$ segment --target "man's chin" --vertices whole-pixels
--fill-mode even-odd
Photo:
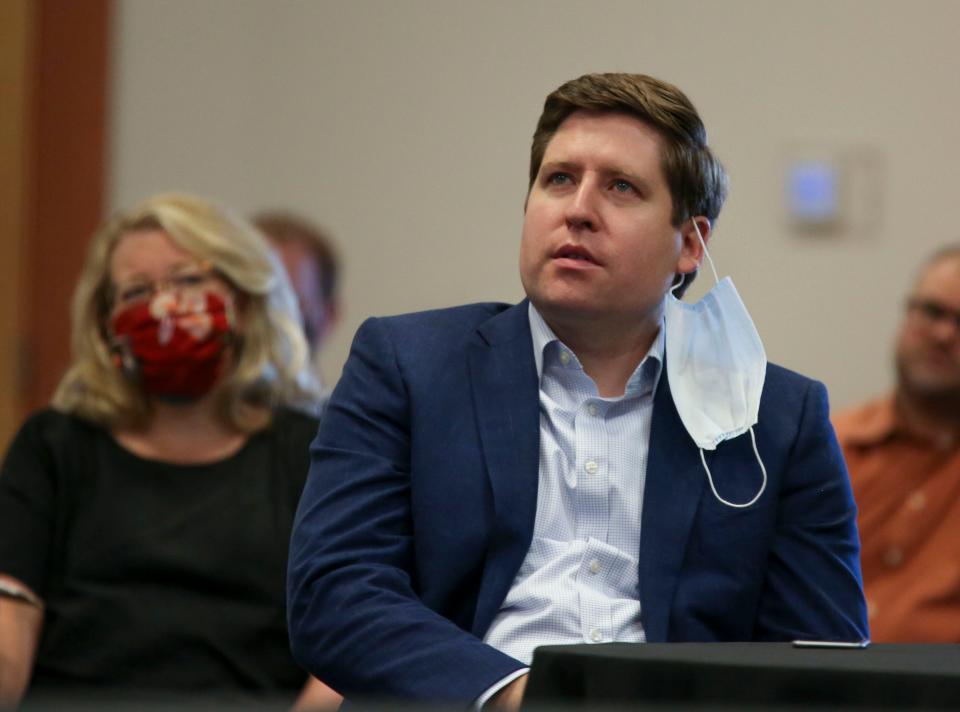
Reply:
[[[932,401],[953,401],[960,404],[960,377],[954,376],[947,376],[925,373],[902,374],[901,383],[901,390],[918,399]]]
[[[598,320],[609,316],[612,310],[597,305],[587,300],[569,297],[564,298],[540,299],[529,297],[531,301],[539,312],[547,319],[574,320]]]

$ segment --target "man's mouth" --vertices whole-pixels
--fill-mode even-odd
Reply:
[[[561,259],[572,260],[589,264],[598,265],[599,263],[587,249],[577,245],[563,245],[553,253],[553,259]]]

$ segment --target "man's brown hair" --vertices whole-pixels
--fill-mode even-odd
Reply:
[[[262,212],[252,217],[252,221],[269,239],[278,243],[291,242],[300,242],[309,246],[320,268],[322,300],[328,303],[336,299],[339,285],[339,258],[330,238],[323,230],[296,214],[279,210]]]
[[[672,221],[676,227],[690,217],[704,215],[713,222],[718,216],[727,193],[727,177],[723,167],[708,148],[705,128],[694,106],[682,91],[670,84],[643,74],[606,73],[585,75],[565,83],[548,96],[534,134],[531,149],[529,188],[534,185],[548,144],[562,123],[575,111],[616,112],[635,117],[657,131],[663,139],[661,164],[672,197]]]

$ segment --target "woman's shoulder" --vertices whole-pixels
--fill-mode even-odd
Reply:
[[[293,408],[283,407],[275,410],[270,425],[257,436],[259,444],[267,446],[268,452],[272,452],[274,459],[270,476],[287,481],[291,486],[291,500],[295,508],[309,468],[309,450],[318,430],[319,420],[316,416]]]
[[[24,422],[6,450],[0,474],[5,478],[25,478],[35,483],[44,478],[37,478],[37,472],[46,473],[51,480],[67,476],[74,477],[81,473],[92,471],[97,467],[91,464],[89,454],[97,451],[97,445],[104,432],[101,427],[83,418],[50,408],[32,413]]]
[[[290,442],[311,442],[315,436],[320,422],[318,415],[290,407],[280,407],[274,411],[272,421],[268,429],[273,433],[275,437],[279,437]]]
[[[42,444],[53,447],[70,445],[78,440],[85,441],[91,439],[104,431],[101,426],[79,416],[52,408],[44,408],[33,413],[25,420],[18,432],[15,441],[35,444]]]

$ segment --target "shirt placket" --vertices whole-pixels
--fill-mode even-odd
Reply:
[[[578,539],[584,542],[584,551],[576,577],[579,590],[581,631],[584,642],[598,643],[612,640],[612,614],[609,597],[605,593],[607,586],[606,579],[611,569],[605,549],[598,545],[608,540],[610,516],[610,491],[609,434],[606,427],[604,404],[596,399],[587,399],[578,406],[575,422],[576,464],[578,472],[576,480],[576,529]]]

